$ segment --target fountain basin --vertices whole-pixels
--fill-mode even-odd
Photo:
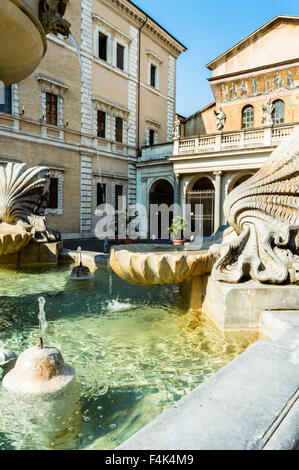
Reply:
[[[26,246],[31,240],[33,236],[31,232],[31,227],[28,232],[23,226],[19,225],[15,225],[9,224],[2,222],[0,225],[0,256],[8,255],[16,253]]]
[[[46,34],[39,20],[39,0],[4,0],[0,0],[0,79],[6,85],[19,82],[29,76],[36,69],[43,57],[47,49]]]
[[[211,272],[214,261],[213,255],[206,250],[188,251],[177,247],[167,246],[153,247],[153,245],[141,245],[131,245],[126,250],[121,247],[112,247],[110,255],[110,266],[117,275],[124,280],[131,283],[147,286],[152,285],[175,284],[179,284],[192,278]]]

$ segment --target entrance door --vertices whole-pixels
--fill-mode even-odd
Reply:
[[[207,178],[202,178],[193,185],[191,190],[187,192],[187,204],[191,204],[191,229],[193,233],[195,230],[197,220],[202,224],[204,237],[210,236],[214,231],[214,218],[215,196],[215,191],[213,183]],[[201,216],[197,216],[195,210],[195,206],[198,204],[202,205]]]
[[[150,190],[150,204],[158,204],[156,205],[166,204],[169,208],[174,202],[174,193],[172,185],[166,180],[159,180],[153,184]],[[161,213],[159,213],[158,218],[158,238],[161,238],[162,234],[161,233]],[[170,213],[168,223],[170,227],[173,217],[173,213]]]

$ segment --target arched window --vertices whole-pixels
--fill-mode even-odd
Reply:
[[[279,124],[284,123],[284,102],[281,100],[277,100],[273,102],[274,111],[273,109],[273,124],[275,125]]]
[[[248,105],[244,107],[242,111],[242,129],[244,129],[253,128],[254,124],[254,110],[253,106],[249,105]]]

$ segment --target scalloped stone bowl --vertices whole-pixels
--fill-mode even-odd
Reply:
[[[21,81],[30,75],[37,67],[41,61],[46,51],[47,47],[46,35],[39,20],[39,0],[0,0],[0,80],[7,85]]]
[[[112,247],[110,254],[110,265],[113,270],[119,277],[128,282],[145,286],[153,285],[172,284],[178,284],[195,277],[211,272],[214,261],[213,255],[206,250],[193,251],[181,250],[168,246],[153,247],[153,245],[139,245],[131,245],[125,249],[122,247]]]
[[[33,235],[32,235],[31,231],[26,231],[23,226],[17,225],[13,225],[4,223],[0,223],[0,256],[9,255],[13,254],[19,251],[27,245],[31,240]]]

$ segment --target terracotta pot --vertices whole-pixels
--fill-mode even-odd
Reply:
[[[185,244],[185,239],[173,239],[172,241],[173,245],[177,246],[181,246]]]

